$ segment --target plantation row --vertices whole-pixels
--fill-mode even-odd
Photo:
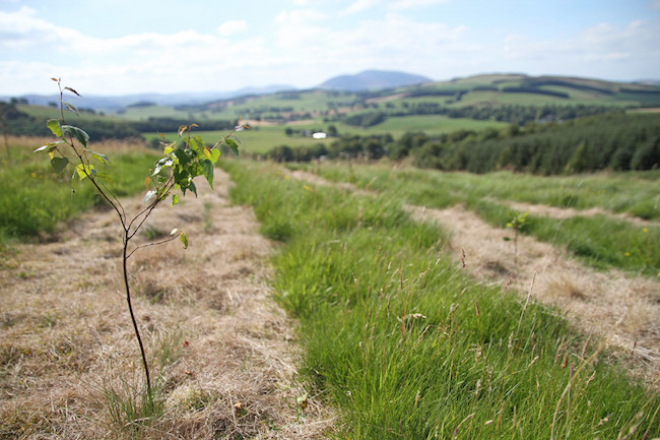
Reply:
[[[430,136],[422,132],[405,134],[395,141],[389,135],[353,136],[343,136],[327,148],[323,145],[313,148],[292,149],[284,146],[273,149],[264,156],[277,161],[307,161],[325,156],[332,158],[356,158],[379,159],[386,156],[396,161],[410,156],[416,166],[444,170],[463,170],[478,173],[507,169],[545,175],[590,172],[608,169],[619,171],[652,169],[660,163],[660,115],[650,114],[621,115],[592,117],[561,124],[529,125],[522,131],[514,125],[500,131],[489,129],[478,133],[471,130],[460,130],[447,134]]]
[[[599,352],[598,343],[573,333],[556,313],[533,302],[520,301],[515,294],[474,282],[446,253],[446,239],[438,227],[413,222],[402,208],[402,199],[390,191],[375,198],[349,196],[334,188],[309,186],[286,177],[279,168],[266,164],[224,163],[237,184],[232,190],[232,198],[239,203],[252,205],[262,225],[262,233],[285,244],[273,259],[275,288],[280,302],[301,322],[299,337],[305,350],[303,370],[314,395],[321,395],[339,409],[342,418],[337,438],[365,439],[436,438],[506,439],[570,438],[575,439],[612,438],[643,439],[656,437],[660,427],[657,415],[658,397],[631,383],[607,353]]]
[[[324,163],[320,165],[296,165],[317,173],[330,181],[347,182],[403,201],[408,204],[440,209],[462,205],[478,214],[483,220],[495,227],[504,229],[520,213],[506,204],[511,201],[583,209],[598,208],[619,213],[626,213],[649,220],[660,220],[660,200],[657,189],[658,172],[622,173],[614,175],[543,177],[505,172],[478,175],[467,173],[439,173],[434,171],[406,168],[395,169],[385,164],[344,166],[340,163]],[[660,240],[660,227],[656,225],[641,226],[611,215],[579,216],[561,219],[530,213],[519,232],[567,250],[588,264],[599,269],[617,269],[653,277],[660,277],[660,248],[656,245]]]
[[[577,105],[571,106],[549,105],[540,106],[518,105],[484,106],[447,107],[435,102],[424,102],[410,103],[403,101],[400,108],[396,109],[393,103],[386,103],[387,111],[370,111],[348,115],[340,119],[346,124],[355,126],[370,127],[380,124],[388,117],[396,117],[418,115],[442,115],[451,118],[467,118],[477,120],[493,120],[501,122],[507,122],[521,126],[528,123],[542,120],[561,121],[602,114],[617,113],[623,113],[623,109],[619,107],[596,105]],[[377,108],[378,104],[370,104]]]

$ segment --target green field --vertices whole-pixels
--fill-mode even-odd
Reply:
[[[299,135],[298,131],[315,129],[327,131],[328,126],[333,125],[338,129],[339,135],[367,135],[389,133],[396,138],[409,131],[423,131],[430,134],[450,133],[459,129],[463,129],[479,131],[488,128],[503,128],[509,124],[490,121],[477,121],[469,119],[459,118],[454,119],[441,116],[432,116],[414,116],[389,119],[375,127],[363,128],[355,127],[340,123],[333,123],[320,121],[304,124],[294,124],[263,125],[236,134],[243,144],[243,151],[250,153],[264,153],[277,146],[287,145],[294,148],[312,146],[321,142],[329,147],[334,139],[328,138],[319,140]],[[202,131],[197,132],[207,144],[213,144],[224,137],[228,133],[224,131]],[[178,138],[177,133],[165,133],[166,140],[172,141]],[[284,133],[287,127],[291,128],[297,133],[289,137]],[[149,140],[160,137],[156,132],[145,136]]]

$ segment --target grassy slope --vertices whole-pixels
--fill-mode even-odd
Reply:
[[[444,237],[438,228],[413,223],[401,209],[402,199],[391,193],[374,200],[350,196],[330,188],[310,188],[265,165],[225,163],[238,185],[231,191],[236,202],[252,204],[266,234],[287,244],[274,259],[276,287],[282,303],[300,320],[307,374],[325,396],[342,410],[346,424],[338,438],[365,439],[433,438],[508,439],[567,438],[575,439],[612,438],[631,432],[630,439],[651,438],[659,433],[657,414],[660,401],[627,381],[616,367],[595,359],[604,357],[570,331],[554,313],[533,303],[523,304],[515,296],[472,282],[443,252]]]

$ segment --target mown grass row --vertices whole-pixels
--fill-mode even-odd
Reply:
[[[95,205],[104,203],[93,187],[85,182],[78,183],[71,179],[70,171],[57,175],[50,166],[47,156],[32,153],[40,144],[29,145],[29,141],[23,141],[25,145],[13,147],[10,151],[11,159],[3,158],[0,174],[0,239],[2,243],[16,239],[23,239],[53,230],[58,223],[78,214]],[[144,180],[153,166],[156,158],[153,153],[136,152],[133,153],[110,154],[111,165],[106,167],[96,165],[100,172],[107,174],[109,179],[108,184],[116,196],[120,197],[135,193],[144,188]]]
[[[556,206],[586,208],[598,207],[619,212],[645,212],[644,217],[658,219],[660,214],[660,195],[657,188],[659,174],[655,172],[619,174],[611,177],[600,175],[551,178],[507,173],[478,175],[409,169],[395,169],[385,166],[326,164],[307,168],[333,181],[349,181],[361,187],[379,191],[384,195],[404,200],[408,203],[435,208],[444,208],[461,203],[478,213],[484,220],[497,227],[504,228],[518,212],[502,203],[507,200],[548,204]],[[656,277],[660,275],[660,227],[654,225],[642,226],[607,215],[582,216],[560,219],[530,214],[522,232],[552,244],[563,246],[595,267],[603,269],[616,268]]]
[[[402,201],[391,197],[352,197],[332,188],[312,187],[290,179],[277,168],[263,164],[227,162],[223,164],[237,184],[231,192],[235,202],[253,206],[266,235],[285,243],[273,260],[275,271],[273,282],[280,301],[300,322],[300,338],[305,350],[304,371],[315,389],[311,390],[339,408],[344,419],[335,437],[355,439],[446,438],[485,439],[537,439],[652,438],[660,434],[660,399],[636,385],[599,350],[598,343],[578,337],[554,312],[518,296],[476,283],[463,272],[460,262],[449,259],[441,229],[413,222],[401,207]]]

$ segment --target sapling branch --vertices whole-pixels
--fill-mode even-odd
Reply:
[[[251,128],[246,124],[239,124],[217,143],[210,148],[206,146],[200,136],[191,134],[196,124],[179,127],[179,137],[185,140],[185,147],[175,147],[175,143],[167,144],[164,149],[164,157],[157,162],[151,177],[144,180],[148,190],[149,183],[154,182],[155,189],[150,190],[144,200],[146,206],[130,219],[123,205],[113,191],[100,181],[104,177],[96,172],[91,159],[96,159],[105,164],[110,163],[106,156],[86,148],[90,136],[79,128],[66,124],[64,113],[65,108],[77,113],[77,109],[72,105],[64,101],[64,92],[68,91],[80,97],[77,91],[69,87],[62,87],[61,79],[52,78],[58,85],[60,96],[60,120],[48,120],[47,126],[59,140],[40,147],[35,152],[45,151],[49,154],[53,168],[60,174],[69,164],[74,168],[73,179],[78,175],[79,180],[88,179],[100,195],[115,211],[122,229],[122,260],[123,278],[128,309],[135,334],[139,347],[145,374],[148,397],[152,399],[152,390],[150,374],[146,353],[133,308],[127,261],[137,251],[144,248],[164,244],[179,238],[186,249],[189,243],[183,231],[177,236],[176,228],[171,234],[172,236],[162,241],[140,245],[129,251],[130,244],[158,205],[163,201],[175,190],[179,189],[185,194],[187,189],[198,195],[193,179],[198,176],[203,175],[212,187],[214,166],[220,155],[219,145],[223,143],[237,154],[239,145],[233,140],[235,131]],[[67,152],[75,157],[76,166],[67,156]],[[178,196],[173,195],[173,206],[178,200]],[[147,204],[150,198],[155,196],[153,200]]]
[[[165,240],[153,243],[149,243],[138,246],[129,253],[128,254],[126,258],[130,258],[137,250],[142,249],[148,247],[155,246],[168,243],[169,242],[173,241],[179,238],[179,236],[175,235],[176,236],[172,236]]]

